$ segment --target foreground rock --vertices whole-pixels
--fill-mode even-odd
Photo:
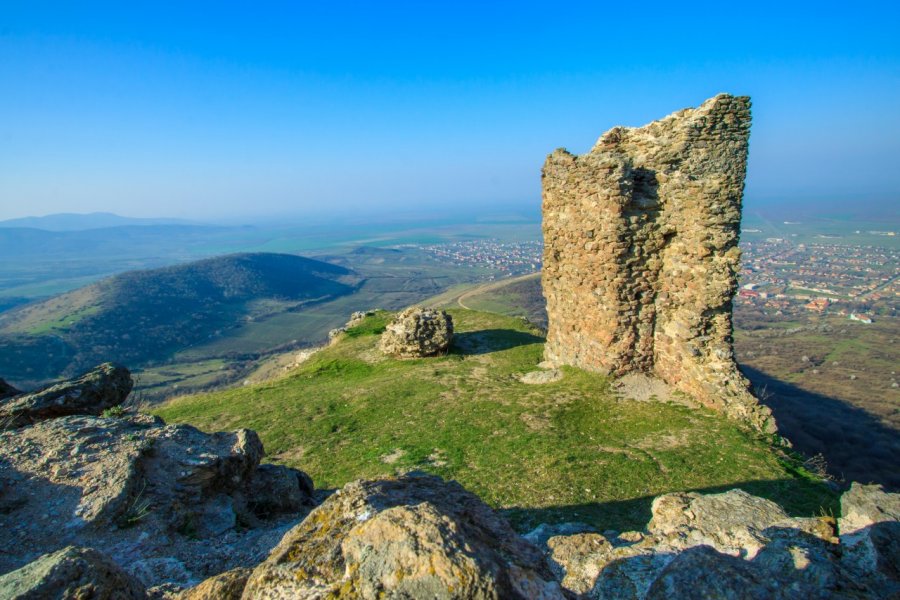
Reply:
[[[30,393],[20,394],[0,403],[0,422],[7,427],[19,427],[45,419],[77,414],[100,415],[105,410],[122,404],[132,390],[133,380],[127,368],[111,363],[104,363],[80,377],[55,384]]]
[[[184,592],[179,596],[179,600],[239,600],[242,594],[252,570],[247,568],[237,568],[217,575],[204,581],[199,585]]]
[[[644,532],[630,532],[609,536],[589,532],[549,537],[545,547],[554,569],[565,587],[585,598],[607,599],[722,598],[885,598],[900,593],[897,564],[900,536],[894,528],[898,521],[880,522],[885,529],[879,542],[872,543],[865,552],[854,553],[854,546],[836,537],[833,520],[826,518],[790,518],[776,503],[736,490],[720,494],[672,494],[659,497],[652,503],[652,518]],[[850,517],[861,504],[859,491],[845,493],[844,511]],[[878,502],[896,505],[900,497],[878,490],[865,490],[869,500],[879,493]],[[874,532],[872,525],[859,531]],[[858,554],[870,558],[861,562]]]
[[[385,354],[399,358],[418,358],[446,354],[453,339],[453,324],[451,316],[443,310],[427,309],[412,307],[400,313],[387,327],[380,340],[380,348]]]
[[[243,598],[409,598],[458,599],[496,598],[513,599],[560,599],[564,597],[539,551],[513,532],[508,524],[475,496],[456,484],[431,476],[408,475],[401,479],[351,483],[332,496],[285,536],[266,561],[254,570],[243,592]]]
[[[8,398],[21,394],[22,392],[4,380],[5,379],[0,378],[0,400]]]
[[[207,434],[187,425],[166,425],[156,417],[134,415],[121,418],[66,416],[0,432],[0,548],[15,548],[15,552],[0,552],[0,573],[17,568],[41,555],[69,545],[90,547],[104,552],[148,587],[164,584],[186,588],[215,573],[259,562],[289,527],[313,505],[311,480],[304,473],[281,466],[258,466],[265,451],[253,430]]]
[[[853,483],[850,490],[842,496],[839,526],[844,554],[844,562],[852,574],[861,580],[876,582],[884,597],[888,597],[891,592],[900,596],[900,494],[889,494],[876,485],[864,485]]]
[[[832,518],[791,518],[776,503],[736,490],[719,494],[678,493],[661,496],[652,503],[652,518],[645,531],[599,534],[582,524],[543,525],[524,538],[514,533],[505,520],[457,484],[424,474],[410,474],[397,479],[353,482],[339,490],[293,528],[270,529],[284,535],[264,560],[258,544],[254,555],[242,554],[240,566],[221,559],[213,532],[193,546],[194,563],[180,542],[163,528],[141,524],[122,531],[110,526],[92,539],[110,555],[71,546],[38,557],[30,564],[0,576],[0,598],[143,598],[146,585],[148,597],[193,600],[369,598],[498,599],[693,599],[891,598],[900,596],[900,533],[897,528],[900,497],[873,486],[855,486],[842,498],[842,537],[837,539]],[[253,463],[253,435],[236,433],[211,441],[198,440],[205,454],[218,444],[233,443],[234,454],[204,461],[199,472],[178,473],[187,484],[220,491],[232,485],[232,507],[239,505],[239,481],[248,459]],[[256,485],[283,491],[286,479],[304,480],[282,469],[270,469]],[[250,533],[226,539],[236,553],[255,540]],[[199,583],[198,555],[209,561],[209,578]],[[231,483],[207,476],[215,462]],[[166,555],[145,538],[162,536]],[[176,506],[185,501],[176,494],[167,498]],[[15,541],[3,540],[4,548],[19,548]],[[143,528],[138,537],[122,535]],[[56,529],[65,538],[65,527]]]
[[[47,599],[98,600],[141,600],[147,597],[143,586],[102,553],[86,548],[68,547],[54,553],[46,555],[14,572],[0,576],[0,597],[9,600],[42,600]]]
[[[736,291],[740,256],[738,241],[750,126],[750,99],[720,94],[695,109],[685,109],[641,128],[615,127],[602,136],[590,152],[577,157],[560,148],[548,157],[542,170],[544,248],[542,278],[549,322],[545,355],[548,361],[616,375],[637,371],[653,374],[703,403],[766,432],[776,431],[769,410],[757,403],[734,360],[732,344],[732,299]]]

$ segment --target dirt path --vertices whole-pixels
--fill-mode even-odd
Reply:
[[[484,284],[470,290],[464,292],[456,298],[456,303],[461,307],[468,310],[473,310],[463,302],[464,300],[476,295],[506,286],[516,282],[538,277],[540,273],[534,273]]]

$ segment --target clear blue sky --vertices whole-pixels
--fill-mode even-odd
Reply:
[[[506,3],[422,2],[398,3],[58,2],[4,0],[0,6],[0,219],[57,212],[111,211],[126,215],[201,218],[301,215],[306,211],[474,206],[535,206],[540,202],[539,171],[546,154],[559,146],[586,152],[603,131],[617,124],[638,126],[722,91],[753,96],[754,112],[747,207],[820,200],[833,204],[897,203],[900,198],[900,21],[898,3],[760,2],[669,3],[633,2]]]

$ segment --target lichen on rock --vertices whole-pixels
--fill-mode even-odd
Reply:
[[[70,546],[53,553],[45,555],[15,571],[0,576],[0,597],[9,600],[66,599],[114,600],[144,600],[146,596],[143,585],[102,553],[93,549]]]
[[[489,598],[560,599],[565,598],[539,551],[515,533],[502,517],[456,483],[421,474],[410,474],[397,479],[352,482],[324,502],[284,537],[265,562],[255,569],[244,591],[244,598],[382,598],[485,599]]]
[[[112,363],[104,363],[79,377],[53,384],[29,393],[11,394],[11,388],[1,390],[12,396],[4,400],[0,397],[0,423],[7,427],[18,427],[46,419],[67,415],[82,414],[99,415],[105,410],[122,404],[131,392],[133,385],[132,376],[126,367]]]
[[[442,310],[411,307],[398,314],[392,322],[388,324],[379,344],[381,351],[390,356],[398,358],[420,358],[439,355],[447,352],[453,339],[453,324],[452,317]]]
[[[27,422],[0,431],[0,547],[16,550],[0,553],[0,574],[20,568],[39,557],[68,546],[89,547],[104,553],[144,586],[187,587],[212,574],[260,560],[294,520],[306,514],[314,504],[312,482],[306,474],[284,466],[259,464],[265,453],[257,433],[244,428],[233,432],[206,433],[187,425],[167,425],[158,417],[124,412],[115,417],[75,414],[53,418],[51,412],[31,412]],[[69,411],[95,412],[107,403],[103,398],[121,397],[125,390],[112,384],[94,385],[104,377],[84,377],[46,389]],[[82,404],[75,400],[93,395],[93,399]],[[113,387],[120,392],[100,393]],[[71,390],[86,390],[80,397]]]
[[[683,598],[874,598],[893,597],[900,592],[897,564],[900,544],[896,510],[900,495],[887,493],[876,486],[856,486],[844,495],[842,522],[856,523],[861,529],[850,529],[849,537],[836,537],[834,520],[829,517],[792,517],[773,502],[736,489],[718,494],[676,493],[657,497],[651,505],[652,517],[644,532],[606,533],[586,532],[545,538],[542,545],[563,587],[582,598],[632,600]]]

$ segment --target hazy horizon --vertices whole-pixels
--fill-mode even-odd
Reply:
[[[792,204],[831,210],[895,212],[900,188],[900,10],[893,3],[849,12],[844,5],[817,3],[813,9],[782,4],[727,7],[720,3],[670,9],[661,4],[640,10],[573,3],[556,12],[536,3],[427,5],[270,6],[264,11],[220,5],[170,6],[29,4],[0,7],[0,88],[0,220],[66,212],[110,212],[126,216],[238,222],[390,211],[537,211],[540,201],[540,169],[546,155],[559,146],[582,154],[612,125],[639,126],[722,92],[752,96],[754,115],[745,203],[748,212]]]

